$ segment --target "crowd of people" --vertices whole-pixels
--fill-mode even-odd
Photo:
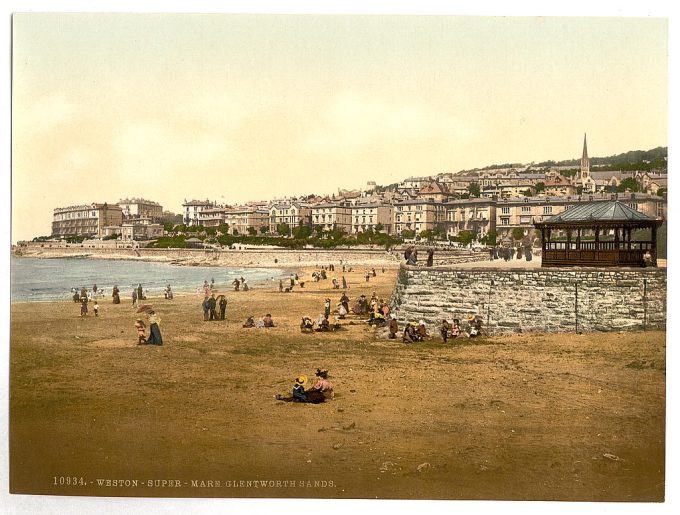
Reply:
[[[516,248],[512,246],[496,246],[489,248],[489,256],[490,260],[499,260],[501,259],[507,262],[513,259],[521,260],[523,258],[527,261],[531,261],[533,257],[532,245],[526,245],[524,246],[517,246]]]

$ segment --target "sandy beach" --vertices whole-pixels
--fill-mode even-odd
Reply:
[[[327,296],[336,304],[343,291],[332,289],[331,281],[309,282],[310,269],[302,270],[305,287],[288,294],[278,292],[278,285],[239,293],[219,282],[217,286],[228,298],[227,321],[203,322],[200,294],[178,294],[174,300],[148,299],[160,315],[164,346],[137,346],[133,324],[137,314],[126,297],[119,306],[101,300],[100,316],[79,317],[79,306],[71,302],[17,303],[11,306],[10,400],[10,488],[13,493],[118,496],[396,498],[615,501],[662,501],[664,492],[665,332],[515,335],[442,342],[438,336],[416,346],[377,338],[375,330],[356,318],[346,319],[340,332],[300,334],[299,323],[303,314],[317,319]],[[327,367],[336,390],[336,399],[317,405],[278,402],[275,393],[288,394],[298,373],[312,377],[317,367]],[[397,269],[392,267],[365,284],[362,268],[347,274],[350,299],[374,292],[387,300],[394,287]],[[277,327],[266,329],[241,328],[248,314],[259,317],[271,312]]]

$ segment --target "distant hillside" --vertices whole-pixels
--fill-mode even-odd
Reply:
[[[591,157],[590,162],[591,166],[598,165],[633,165],[639,163],[643,163],[647,164],[656,163],[664,168],[666,167],[667,147],[657,147],[653,149],[644,151],[640,150],[631,151],[616,155],[605,157]],[[539,167],[543,166],[547,167],[552,166],[568,166],[573,165],[577,167],[580,165],[580,157],[579,159],[565,160],[556,162],[554,161],[547,161],[535,164],[534,166]],[[618,167],[614,169],[622,169]]]

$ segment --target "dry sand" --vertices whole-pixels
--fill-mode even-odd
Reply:
[[[202,322],[201,296],[177,296],[175,300],[151,299],[161,317],[164,347],[136,346],[135,313],[128,302],[116,306],[102,300],[100,317],[80,318],[77,303],[14,304],[11,308],[10,491],[64,495],[147,496],[510,499],[661,501],[664,493],[665,332],[637,333],[518,335],[454,341],[444,346],[439,338],[416,346],[376,339],[373,330],[358,321],[338,333],[301,335],[298,326],[302,314],[317,319],[327,295],[336,302],[341,294],[328,280],[285,295],[275,289],[228,293],[227,322]],[[276,402],[275,393],[288,393],[297,374],[312,376],[316,367],[327,367],[338,394],[334,400],[318,405]],[[351,299],[362,293],[389,297],[397,271],[393,269],[366,284],[359,272],[348,274]],[[242,329],[246,315],[260,316],[270,311],[278,326],[271,329]],[[97,480],[122,480],[122,486],[100,486]]]

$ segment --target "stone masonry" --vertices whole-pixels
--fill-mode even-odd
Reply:
[[[392,299],[392,306],[401,321],[425,320],[431,333],[438,328],[443,318],[459,318],[462,324],[469,313],[480,314],[489,334],[508,332],[549,332],[622,330],[665,329],[666,319],[666,269],[657,268],[637,269],[624,268],[612,269],[581,268],[577,269],[504,269],[437,267],[424,269],[402,265]]]

